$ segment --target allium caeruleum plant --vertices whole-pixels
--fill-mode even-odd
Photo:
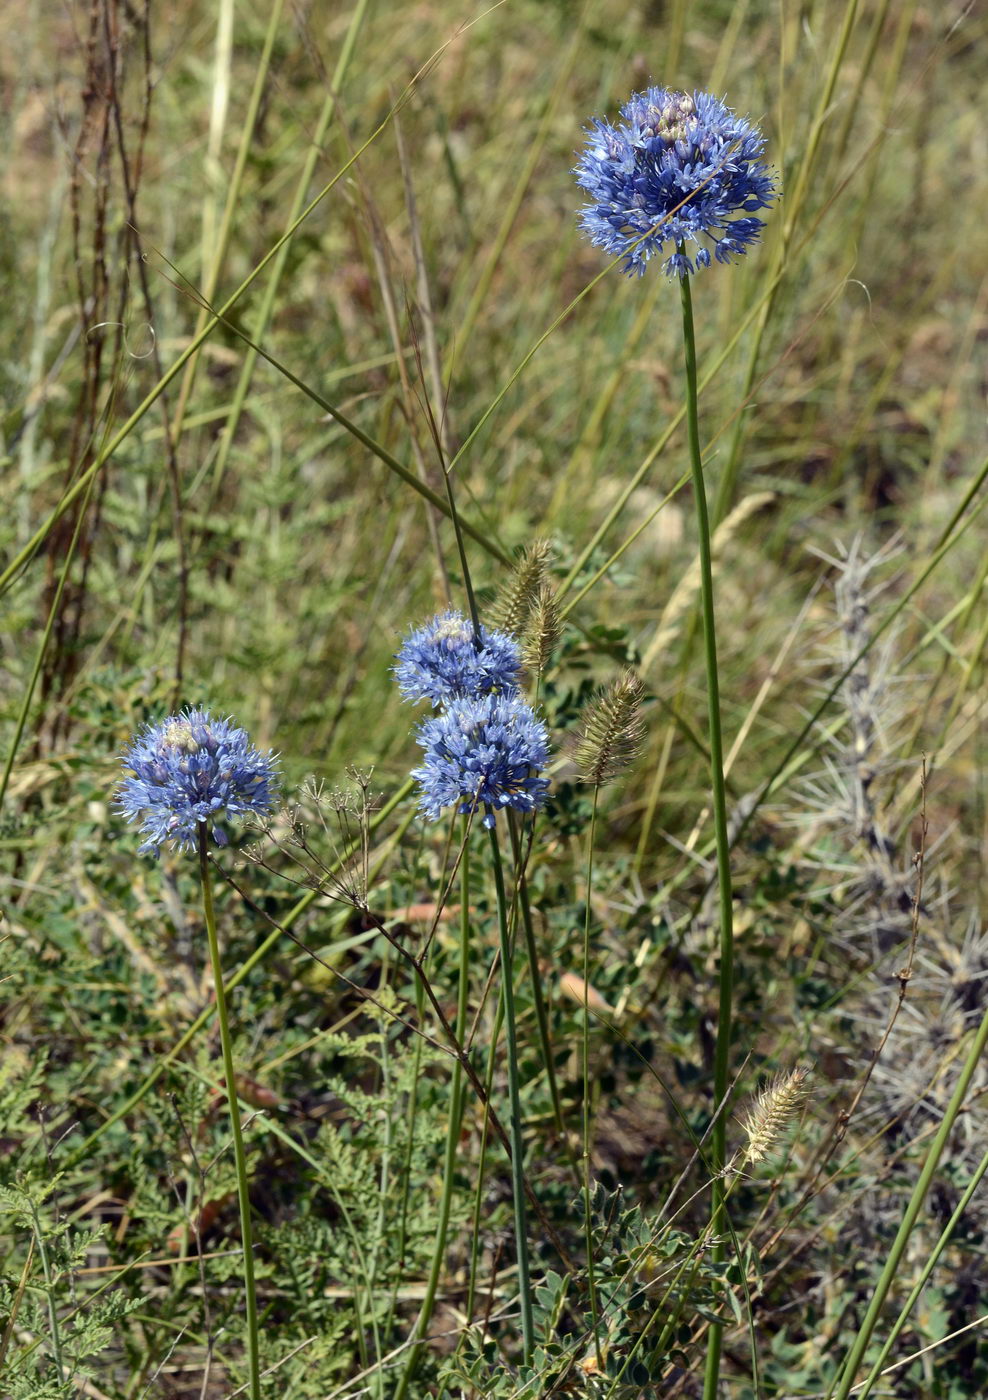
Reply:
[[[595,118],[588,130],[588,143],[574,173],[590,199],[580,215],[580,224],[592,242],[614,256],[624,255],[626,273],[642,275],[650,258],[662,254],[668,243],[674,250],[664,263],[666,274],[684,277],[711,263],[710,245],[718,262],[730,262],[759,238],[764,222],[753,216],[777,195],[773,178],[761,160],[765,142],[757,128],[734,114],[712,94],[678,92],[654,86],[634,95],[621,109],[622,121],[615,125]]]
[[[221,846],[229,842],[221,820],[270,811],[277,784],[276,757],[253,746],[245,730],[200,708],[187,709],[145,729],[123,754],[122,762],[130,772],[118,792],[117,807],[130,821],[140,821],[145,839],[139,850],[157,855],[166,841],[179,850],[198,853],[204,912],[212,969],[237,1176],[242,1238],[248,1365],[251,1400],[260,1399],[260,1366],[248,1176],[238,1104],[230,1028],[224,989],[209,868],[208,845],[210,837]]]
[[[521,662],[519,645],[510,636],[467,621],[461,614],[449,610],[409,634],[396,656],[395,675],[404,698],[431,700],[440,710],[421,724],[416,737],[423,750],[423,762],[411,773],[420,786],[420,809],[428,819],[438,819],[445,808],[452,808],[466,819],[460,871],[462,889],[460,979],[457,1016],[457,1037],[466,1033],[469,953],[469,827],[477,813],[490,836],[497,902],[509,1092],[511,1162],[524,1361],[531,1364],[535,1342],[534,1312],[528,1253],[519,1070],[513,979],[513,962],[503,865],[497,833],[498,812],[531,814],[544,805],[549,784],[540,774],[550,758],[547,728],[517,691]],[[425,1335],[443,1255],[462,1102],[462,1079],[457,1064],[452,1089],[446,1176],[434,1261],[415,1334],[417,1343]],[[395,1399],[405,1400],[420,1350],[417,1345],[410,1353]]]
[[[718,262],[730,262],[758,239],[764,223],[753,215],[778,195],[775,181],[762,160],[764,137],[712,95],[651,87],[632,96],[622,109],[619,125],[596,119],[588,129],[587,145],[574,172],[590,199],[579,219],[592,242],[623,258],[625,272],[642,274],[648,261],[670,244],[673,249],[663,269],[680,281],[684,338],[688,442],[697,512],[701,577],[701,601],[707,679],[713,815],[716,839],[720,917],[719,1006],[714,1082],[715,1119],[709,1157],[713,1180],[711,1226],[716,1239],[724,1229],[725,1099],[728,1091],[733,969],[732,890],[721,728],[709,517],[700,452],[695,337],[690,286],[691,274],[711,265],[710,245]],[[720,1364],[721,1328],[711,1326],[704,1391],[705,1400],[715,1400]],[[723,1244],[715,1244],[716,1257],[723,1258]]]

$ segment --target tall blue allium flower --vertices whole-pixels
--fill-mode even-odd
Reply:
[[[170,841],[180,850],[195,851],[199,824],[205,823],[217,845],[228,845],[228,838],[218,819],[269,811],[275,796],[278,769],[274,754],[253,747],[245,730],[200,708],[189,708],[156,724],[148,724],[121,757],[124,767],[131,770],[117,794],[117,809],[130,821],[140,820],[145,839],[138,852],[158,855],[163,842]]]
[[[587,145],[573,173],[590,198],[578,220],[591,241],[612,255],[625,254],[624,272],[642,274],[648,261],[671,242],[673,250],[663,265],[667,274],[684,277],[712,262],[706,239],[719,262],[730,262],[759,237],[764,221],[751,216],[779,194],[773,177],[762,160],[765,141],[757,127],[740,118],[710,93],[687,93],[652,87],[633,95],[622,108],[618,126],[595,118],[587,131]],[[678,247],[692,243],[692,258]]]
[[[437,715],[423,722],[416,736],[425,753],[423,763],[411,773],[421,786],[420,809],[434,820],[444,808],[455,804],[461,814],[483,810],[482,825],[493,829],[496,811],[506,807],[528,813],[544,805],[549,783],[538,775],[550,757],[546,727],[527,703],[516,695],[500,696],[490,695],[477,699],[453,700]]]
[[[508,634],[480,626],[480,643],[478,647],[472,624],[459,611],[447,610],[408,634],[397,653],[394,670],[403,699],[415,701],[427,699],[437,706],[458,699],[474,699],[490,694],[514,694],[517,690],[522,657],[518,643]]]

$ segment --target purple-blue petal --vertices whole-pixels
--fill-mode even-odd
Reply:
[[[512,694],[517,691],[521,660],[519,644],[507,634],[481,626],[477,636],[471,623],[459,612],[448,610],[437,615],[426,625],[410,632],[399,649],[393,669],[403,698],[411,701],[430,700],[434,707],[459,698],[476,698],[490,694]]]
[[[673,245],[663,265],[667,275],[686,276],[711,262],[704,240],[712,242],[717,260],[730,261],[758,239],[764,223],[756,219],[732,217],[767,207],[778,194],[775,178],[762,160],[765,141],[758,129],[706,92],[685,93],[654,87],[633,95],[622,109],[618,125],[594,118],[587,130],[587,143],[573,174],[590,198],[580,211],[579,222],[591,241],[613,256],[624,255],[627,274],[642,274],[649,260]],[[678,252],[679,244],[690,245],[693,257]]]
[[[420,808],[429,818],[437,819],[443,809],[452,806],[460,813],[481,812],[483,826],[493,827],[496,811],[508,807],[523,812],[532,812],[544,805],[549,783],[538,774],[549,760],[548,731],[529,705],[517,695],[489,695],[476,699],[454,699],[439,713],[423,723],[416,736],[424,752],[423,761],[411,774],[420,783]]]
[[[116,807],[128,820],[140,822],[143,839],[138,852],[157,854],[167,840],[178,849],[190,851],[196,849],[199,825],[203,822],[218,845],[227,845],[229,837],[215,821],[218,816],[269,811],[276,797],[277,767],[275,755],[255,749],[244,730],[199,708],[189,708],[158,723],[146,726],[121,757],[128,774],[117,793]]]

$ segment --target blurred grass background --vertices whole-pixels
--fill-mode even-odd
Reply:
[[[12,0],[0,61],[4,131],[0,160],[3,555],[8,565],[42,528],[38,550],[12,573],[4,599],[2,717],[9,776],[2,833],[7,924],[17,958],[4,1029],[8,1062],[20,1074],[42,1042],[53,1052],[40,1096],[59,1120],[98,1124],[158,1052],[202,1004],[192,971],[178,989],[171,960],[191,929],[180,869],[141,864],[110,805],[122,746],[143,720],[184,702],[212,704],[280,751],[288,781],[370,765],[385,795],[404,782],[415,750],[388,671],[399,633],[462,592],[451,530],[385,463],[261,355],[249,371],[241,332],[440,493],[439,435],[462,513],[494,548],[468,547],[483,600],[506,578],[503,561],[537,536],[552,538],[570,626],[546,702],[556,726],[569,726],[588,680],[638,658],[651,699],[648,749],[609,809],[595,984],[652,1032],[673,972],[655,962],[635,920],[703,894],[704,696],[691,573],[696,549],[681,422],[682,372],[676,289],[659,276],[625,280],[579,238],[571,170],[585,122],[649,83],[712,90],[762,126],[785,192],[759,248],[737,268],[694,279],[708,479],[719,517],[718,622],[733,800],[759,792],[837,673],[839,642],[825,559],[862,534],[868,550],[902,546],[884,575],[889,607],[921,574],[983,461],[988,327],[988,157],[983,113],[984,8],[920,3],[533,3],[266,7],[250,3],[56,6]],[[925,807],[940,847],[938,881],[978,926],[984,886],[984,532],[974,504],[966,531],[901,614],[890,665],[898,680],[884,805],[905,867],[917,841],[920,753],[929,755]],[[844,1062],[811,1013],[839,992],[827,950],[844,858],[793,904],[794,871],[816,839],[798,782],[827,769],[827,743],[815,730],[739,855],[740,937],[756,929],[741,1021],[767,1060],[784,1049]],[[546,980],[570,970],[582,857],[562,801],[543,876]],[[221,303],[258,265],[311,197],[333,187],[91,480],[48,529],[52,514],[204,323],[201,302]],[[327,987],[288,956],[238,1013],[257,1033],[242,1048],[256,1070],[262,1036],[305,1022]],[[381,880],[389,907],[422,898],[428,843],[418,827]],[[692,991],[665,1032],[683,1064],[702,1065],[704,992]],[[612,1152],[627,1174],[635,1157],[611,1122]],[[163,907],[178,933],[156,945]],[[25,1119],[10,1140],[37,1144]],[[261,926],[236,931],[253,948]]]

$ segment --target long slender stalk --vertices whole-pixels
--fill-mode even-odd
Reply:
[[[988,1169],[988,1151],[982,1157],[973,1175],[904,1303],[887,1339],[881,1349],[863,1386],[854,1392],[862,1400],[866,1400],[875,1382],[880,1376],[893,1346],[909,1318],[913,1308],[931,1276],[942,1254]]]
[[[519,902],[526,953],[528,959],[540,1049],[552,1101],[555,1126],[561,1143],[565,1143],[565,1127],[552,1047],[547,1007],[540,975],[531,904],[519,826],[515,813],[509,810],[508,818],[519,893]]]
[[[593,860],[599,800],[599,785],[595,783],[588,839],[582,973],[583,983],[582,1071],[583,1083],[583,1161],[584,1221],[587,1276],[594,1340],[595,1358],[599,1371],[603,1370],[604,1363],[601,1345],[599,1308],[595,1274],[591,1202],[591,1131],[589,965],[590,931],[592,894]]]
[[[508,916],[503,867],[496,828],[490,831],[497,902],[508,1068],[511,1166],[524,1359],[527,1365],[531,1362],[534,1351],[534,1318],[529,1265],[521,1119],[519,1072],[513,980],[513,960],[508,925]]]
[[[260,1400],[260,1370],[257,1302],[253,1260],[253,1246],[247,1169],[236,1084],[231,1037],[218,940],[209,866],[207,829],[205,823],[198,823],[198,853],[204,912],[215,991],[217,1019],[220,1035],[227,1098],[233,1141],[241,1226],[250,1400]]]
[[[64,1385],[66,1378],[65,1367],[63,1359],[58,1313],[55,1298],[56,1281],[45,1242],[44,1230],[37,1207],[32,1201],[30,1207],[34,1226],[34,1240],[41,1260],[45,1281],[45,1289],[52,1353],[60,1382]]]
[[[695,336],[689,276],[680,278],[687,388],[686,403],[689,451],[697,514],[701,580],[701,609],[706,667],[712,807],[716,842],[719,904],[719,1005],[714,1070],[714,1102],[719,1105],[727,1094],[732,1015],[733,959],[732,890],[724,772],[713,590],[711,536],[700,450]],[[712,1127],[710,1161],[713,1175],[711,1225],[714,1261],[724,1259],[724,1244],[720,1237],[724,1210],[724,1182],[721,1174],[725,1165],[726,1117],[721,1111]],[[723,1329],[713,1324],[709,1334],[703,1400],[716,1400]]]
[[[419,1088],[422,1082],[422,1061],[425,1042],[422,1037],[416,1037],[412,1061],[412,1089],[409,1098],[406,1133],[406,1145],[401,1168],[401,1202],[398,1218],[395,1258],[404,1259],[408,1248],[414,1180],[413,1167],[417,1140],[420,1105]],[[389,1291],[388,1309],[381,1330],[385,1336],[391,1336],[399,1300],[400,1278],[396,1276]],[[415,984],[415,1008],[417,1023],[423,1025],[425,1013],[425,998],[420,983]]]
[[[212,1017],[213,1007],[207,1006],[191,1024],[171,1049],[162,1054],[154,1067],[135,1091],[94,1129],[87,1138],[73,1150],[62,1164],[63,1170],[70,1171],[89,1156],[101,1138],[127,1116],[141,1103],[165,1071],[180,1055]],[[226,984],[226,991],[232,991],[260,964],[293,925],[318,897],[318,890],[310,888],[272,931],[240,965]],[[413,781],[410,777],[370,818],[370,828],[374,830],[384,822],[407,797],[413,788]],[[370,937],[373,933],[365,933],[327,949],[327,957],[339,949],[351,946]],[[352,852],[346,851],[333,868],[340,868]]]
[[[434,1306],[438,1285],[446,1255],[447,1234],[454,1191],[456,1164],[464,1101],[463,1072],[461,1062],[457,1059],[454,1064],[449,1100],[450,1112],[445,1150],[442,1188],[433,1254],[424,1297],[414,1331],[415,1342],[410,1351],[393,1400],[405,1400],[421,1356],[425,1336]],[[464,838],[460,864],[461,903],[456,1037],[459,1044],[464,1044],[466,1034],[469,1002],[470,868],[468,834],[469,816],[464,818]]]
[[[483,1211],[487,1156],[492,1134],[492,1124],[489,1109],[497,1057],[497,1046],[503,1024],[503,996],[498,996],[484,1074],[485,1110],[482,1120],[481,1137],[470,1231],[470,1258],[466,1302],[464,1311],[468,1326],[472,1323],[476,1304],[481,1248],[481,1223]]]

